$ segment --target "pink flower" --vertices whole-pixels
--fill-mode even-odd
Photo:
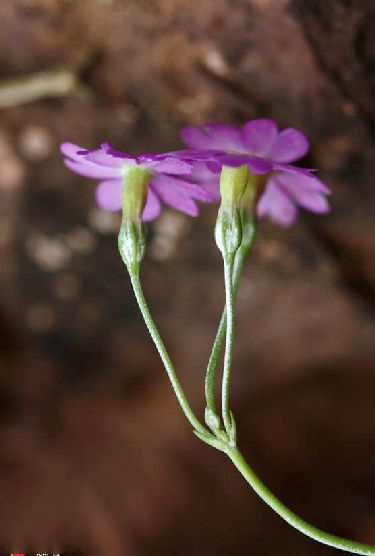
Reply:
[[[162,202],[174,208],[191,216],[195,216],[199,213],[196,201],[210,202],[214,200],[212,194],[202,186],[192,182],[187,179],[194,169],[192,164],[168,155],[143,154],[136,157],[114,150],[108,142],[103,143],[98,149],[86,150],[72,143],[65,142],[61,146],[61,151],[65,158],[65,165],[74,172],[82,176],[95,179],[99,181],[96,191],[96,201],[101,208],[108,211],[116,211],[121,209],[122,201],[122,190],[126,185],[126,174],[128,169],[137,165],[146,169],[151,174],[148,188],[147,201],[142,216],[145,221],[153,220],[159,216]]]
[[[222,166],[239,166],[247,164],[253,174],[268,174],[264,191],[257,205],[258,217],[268,217],[276,223],[285,226],[292,224],[297,218],[299,207],[315,213],[328,213],[329,207],[326,197],[329,193],[327,186],[313,175],[312,170],[299,168],[290,164],[305,155],[309,149],[308,140],[302,132],[292,127],[279,131],[276,123],[270,119],[258,119],[247,122],[242,129],[231,125],[214,123],[206,124],[202,127],[189,126],[182,129],[182,137],[190,150],[181,152],[185,161],[196,161],[209,160],[207,166],[214,172],[218,172]],[[218,188],[219,180],[217,176],[216,181]],[[199,180],[204,186],[205,180]]]

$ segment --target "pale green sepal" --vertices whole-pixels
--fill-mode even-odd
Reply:
[[[229,445],[231,448],[235,448],[237,443],[237,429],[235,420],[232,411],[230,411],[230,428],[228,432],[229,440]]]
[[[135,223],[141,220],[143,211],[147,196],[148,185],[151,177],[151,174],[149,170],[141,165],[128,167],[124,171],[122,195],[122,211],[123,219],[129,220]]]
[[[205,422],[207,425],[211,430],[216,431],[220,430],[221,426],[221,418],[213,411],[210,408],[206,407],[205,412]]]
[[[123,220],[120,229],[118,239],[118,247],[123,261],[130,272],[135,272],[137,271],[146,251],[146,241],[142,222],[136,223],[129,220]]]
[[[141,166],[135,166],[133,167],[127,167],[124,171],[122,197],[122,222],[119,233],[118,240],[119,251],[124,262],[130,272],[136,272],[144,256],[146,248],[146,244],[144,230],[142,220],[142,214],[145,204],[147,196],[148,185],[151,175],[148,169]]]
[[[223,166],[220,177],[221,209],[230,215],[234,214],[235,210],[239,208],[240,200],[245,191],[249,176],[249,171],[248,166],[244,165],[239,167],[235,167]]]
[[[220,184],[221,202],[218,213],[215,229],[215,240],[217,245],[223,256],[224,260],[228,261],[233,257],[240,245],[242,240],[241,199],[246,189],[249,178],[249,171],[248,166],[244,165],[239,167],[233,167],[223,166],[220,177]]]
[[[230,215],[220,207],[219,209],[218,216],[215,227],[215,239],[217,247],[221,252],[224,260],[229,261],[230,258],[234,256],[240,245],[242,240],[242,226],[239,212],[236,208],[232,215]]]

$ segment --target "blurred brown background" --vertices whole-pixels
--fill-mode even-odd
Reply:
[[[375,374],[375,296],[374,183],[375,81],[374,2],[362,0],[0,0],[0,552],[64,552],[124,556],[237,556],[245,554],[315,556],[334,553],[291,530],[259,501],[222,456],[195,440],[181,415],[138,313],[115,245],[119,215],[100,212],[94,205],[93,183],[66,171],[58,151],[59,142],[70,139],[90,148],[108,138],[119,149],[137,152],[179,148],[179,126],[211,120],[242,124],[252,117],[271,116],[283,126],[297,126],[310,135],[313,149],[304,164],[321,169],[319,176],[333,188],[331,216],[304,216],[288,231],[264,222],[239,295],[233,402],[239,428],[239,443],[262,478],[292,508],[317,525],[332,532],[375,544]],[[145,289],[195,410],[203,415],[203,371],[223,301],[221,263],[212,241],[215,207],[204,206],[197,221],[168,211],[149,227],[150,246],[143,270]]]

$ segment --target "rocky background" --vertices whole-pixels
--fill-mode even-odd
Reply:
[[[139,315],[115,246],[119,215],[103,213],[95,207],[92,183],[65,170],[57,147],[62,140],[72,140],[90,148],[107,138],[119,149],[137,152],[179,148],[180,125],[215,120],[238,124],[257,116],[272,116],[283,126],[298,126],[311,137],[312,150],[305,164],[320,169],[320,177],[332,187],[332,213],[327,217],[303,215],[289,231],[262,222],[257,246],[246,269],[239,297],[233,399],[242,449],[261,477],[290,507],[315,524],[337,534],[375,544],[375,371],[375,242],[374,238],[375,8],[371,0],[21,0],[1,0],[0,15],[0,552],[52,552],[126,556],[239,556],[245,554],[315,556],[334,553],[291,530],[254,495],[222,455],[199,443],[184,421]],[[196,221],[168,211],[149,227],[150,250],[143,267],[144,287],[194,407],[201,416],[203,371],[223,301],[221,263],[212,241],[215,207],[204,206]]]

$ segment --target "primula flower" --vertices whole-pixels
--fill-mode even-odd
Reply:
[[[136,157],[114,150],[108,142],[103,143],[98,149],[86,150],[72,143],[66,142],[61,145],[61,151],[65,158],[65,165],[74,172],[85,177],[96,179],[100,181],[96,191],[96,201],[101,208],[108,211],[116,211],[121,209],[122,203],[122,188],[126,186],[126,176],[128,169],[137,165],[146,169],[150,174],[150,180],[148,186],[147,200],[142,215],[143,221],[151,221],[159,216],[162,202],[174,208],[191,216],[195,216],[199,213],[196,201],[210,202],[215,199],[206,188],[187,179],[194,169],[192,164],[168,155],[143,154]]]
[[[270,119],[258,119],[247,122],[242,129],[226,124],[206,124],[201,128],[193,126],[185,127],[182,131],[182,138],[191,150],[182,152],[181,158],[200,161],[209,160],[206,167],[213,172],[218,172],[221,166],[240,166],[246,163],[253,174],[267,174],[265,186],[257,205],[257,213],[259,217],[267,216],[276,223],[285,226],[292,224],[298,216],[298,207],[317,213],[325,213],[330,210],[326,198],[330,189],[312,174],[312,170],[303,169],[289,164],[304,156],[309,151],[309,143],[304,134],[297,129],[289,128],[279,131],[276,123]],[[217,176],[215,184],[218,188],[219,180]],[[204,179],[199,179],[200,183],[204,184]],[[219,166],[215,168],[215,161]],[[212,177],[210,186],[212,189]]]

